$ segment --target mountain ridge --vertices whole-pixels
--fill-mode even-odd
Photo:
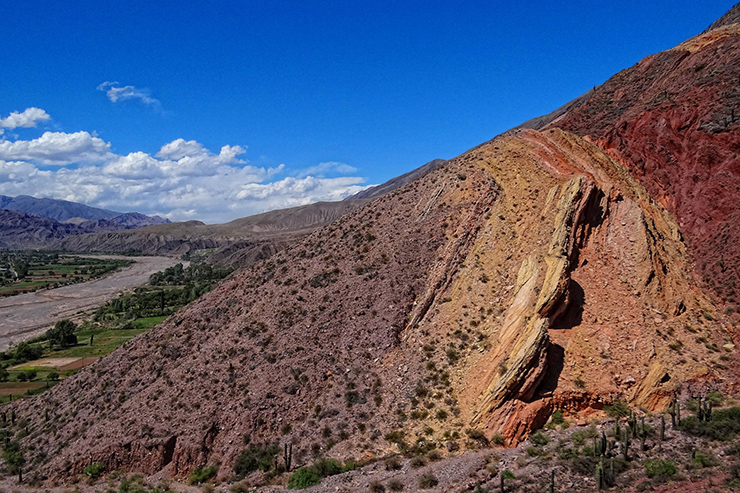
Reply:
[[[184,479],[196,468],[220,463],[216,481],[227,481],[239,456],[247,447],[289,442],[299,465],[320,457],[377,459],[430,445],[441,457],[477,448],[484,439],[517,444],[559,410],[576,420],[600,415],[606,405],[619,401],[660,413],[672,400],[716,390],[732,396],[738,392],[738,336],[729,316],[697,280],[695,256],[714,267],[731,248],[720,242],[702,250],[695,243],[716,226],[712,221],[692,222],[688,210],[731,227],[740,188],[736,186],[738,124],[726,116],[740,64],[729,65],[740,56],[740,32],[731,23],[645,59],[601,85],[580,102],[535,123],[540,129],[522,128],[507,132],[450,160],[425,175],[358,207],[227,278],[211,291],[164,322],[40,396],[9,405],[28,427],[21,444],[38,455],[28,475],[65,482],[96,462],[109,471],[126,470]],[[258,472],[249,479],[254,486],[265,486],[266,476]],[[705,195],[691,195],[690,182]]]

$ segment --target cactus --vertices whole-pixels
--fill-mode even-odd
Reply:
[[[680,403],[676,398],[676,421],[678,426],[680,426],[681,422],[681,408]]]
[[[550,482],[549,493],[554,493],[555,491],[555,471],[556,470],[552,469],[551,474],[551,480]]]
[[[614,431],[614,435],[615,439],[619,440],[620,435],[620,431],[619,420],[618,417],[615,421]]]
[[[607,439],[605,433],[602,431],[601,439],[600,444],[600,455],[603,456],[606,454],[607,448]]]
[[[604,489],[605,483],[604,479],[604,474],[603,459],[599,461],[596,467],[595,476],[596,481],[598,490]]]
[[[665,421],[665,417],[662,413],[660,416],[661,425],[660,423],[660,432],[659,437],[662,442],[665,438],[665,425],[666,425]]]
[[[500,474],[500,489],[501,493],[505,493],[504,474],[503,470]]]
[[[284,456],[285,468],[288,473],[291,469],[292,459],[292,442],[289,444],[284,444]]]
[[[629,441],[630,435],[629,428],[626,427],[624,432],[623,443],[623,457],[625,461],[629,460],[628,454],[629,446]]]

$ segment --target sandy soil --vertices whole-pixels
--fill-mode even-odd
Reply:
[[[4,350],[17,343],[42,333],[57,321],[66,318],[72,318],[78,313],[101,305],[127,290],[146,283],[151,274],[181,262],[176,259],[165,257],[134,257],[135,263],[120,271],[100,279],[50,290],[43,290],[0,299],[0,350]],[[131,258],[129,257],[110,257],[114,258]]]

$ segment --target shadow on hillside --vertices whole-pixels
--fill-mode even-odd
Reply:
[[[569,282],[568,288],[570,299],[567,309],[564,314],[554,321],[551,327],[552,329],[561,330],[570,329],[582,324],[583,308],[585,301],[585,293],[582,287],[575,281],[571,279]]]

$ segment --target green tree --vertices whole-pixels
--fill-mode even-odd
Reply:
[[[77,327],[75,323],[67,319],[56,322],[54,327],[46,332],[46,336],[49,341],[50,347],[54,346],[69,347],[77,344],[77,337],[74,333]]]
[[[2,454],[2,458],[11,474],[19,474],[19,482],[22,482],[22,468],[25,463],[25,461],[20,444],[16,441],[10,441],[5,446]]]

